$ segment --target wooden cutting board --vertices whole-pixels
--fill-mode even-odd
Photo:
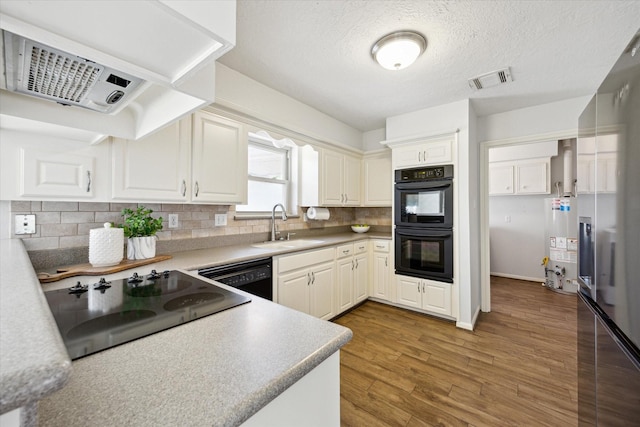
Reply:
[[[94,267],[89,263],[61,267],[57,269],[57,273],[50,273],[42,272],[37,274],[40,283],[48,283],[75,276],[87,275],[89,276],[106,275],[144,265],[167,260],[173,257],[170,255],[159,255],[152,258],[137,260],[125,260],[118,264],[113,266],[103,267]]]

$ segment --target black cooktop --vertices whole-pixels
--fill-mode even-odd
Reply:
[[[44,292],[71,359],[75,359],[130,341],[249,302],[250,298],[178,271],[167,271],[157,274],[154,269],[148,276],[138,276],[136,272],[128,279],[115,280],[108,282],[101,278],[92,284],[78,284],[71,288]]]

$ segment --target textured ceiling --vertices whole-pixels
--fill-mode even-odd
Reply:
[[[590,94],[594,92],[640,25],[640,1],[417,1],[237,0],[237,46],[218,61],[261,83],[313,107],[361,131],[367,131],[384,127],[386,117],[470,98],[478,116]],[[391,32],[405,29],[415,30],[425,35],[428,41],[427,51],[411,67],[400,71],[388,71],[375,64],[370,55],[371,46],[381,37]],[[510,66],[514,82],[474,92],[468,87],[468,78]]]

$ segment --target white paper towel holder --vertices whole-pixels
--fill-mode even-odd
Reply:
[[[330,218],[330,212],[328,208],[320,207],[310,207],[307,209],[306,216],[307,214],[307,219],[312,220],[329,220]]]

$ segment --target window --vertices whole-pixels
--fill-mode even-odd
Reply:
[[[260,132],[260,134],[249,133],[248,156],[248,204],[236,206],[236,212],[243,216],[249,216],[253,214],[270,214],[274,205],[281,202],[287,209],[287,213],[296,213],[295,198],[292,194],[294,186],[292,182],[293,159],[296,145],[290,140],[283,140],[275,141],[262,135],[267,133]]]

